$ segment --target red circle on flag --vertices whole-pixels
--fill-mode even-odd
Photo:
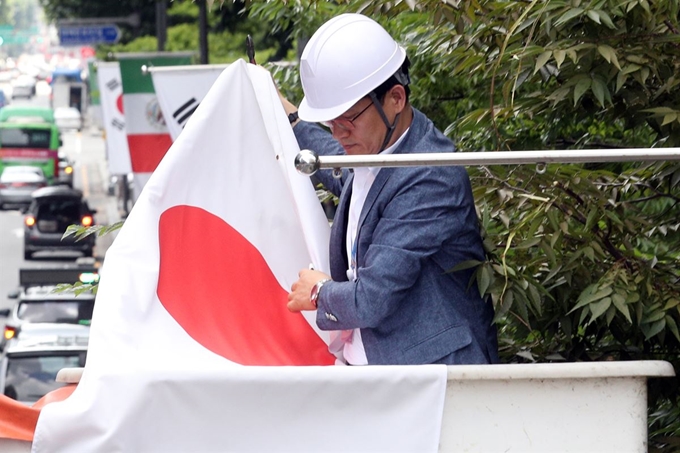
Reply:
[[[122,114],[124,113],[123,106],[123,96],[121,93],[116,100],[116,106],[120,113]]]
[[[281,287],[259,250],[224,220],[200,208],[180,204],[167,210],[160,216],[159,229],[160,261],[157,294],[163,306],[192,338],[208,349],[234,362],[244,365],[333,365],[336,358],[329,353],[327,346],[301,314],[288,312],[287,307],[287,291]]]

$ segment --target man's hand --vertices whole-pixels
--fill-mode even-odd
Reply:
[[[292,312],[298,312],[304,310],[314,310],[316,309],[310,300],[310,294],[313,286],[318,282],[325,279],[330,279],[330,276],[322,272],[314,270],[304,269],[299,272],[299,279],[292,285],[291,290],[288,296],[288,301],[287,308]]]

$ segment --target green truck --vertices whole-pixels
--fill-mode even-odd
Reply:
[[[43,171],[50,184],[55,183],[59,175],[58,152],[61,142],[59,128],[55,125],[52,109],[37,107],[9,106],[0,109],[0,174],[6,165],[34,165],[40,167]]]

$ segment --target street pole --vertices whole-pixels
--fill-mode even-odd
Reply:
[[[209,60],[208,55],[208,47],[207,24],[207,9],[206,0],[198,0],[199,12],[199,36],[200,58],[200,64],[208,64]]]
[[[164,51],[167,37],[167,5],[166,0],[157,0],[156,5],[156,24],[157,46],[157,51]]]

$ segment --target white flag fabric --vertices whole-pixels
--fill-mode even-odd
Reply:
[[[220,76],[152,176],[106,256],[92,321],[88,358],[83,377],[74,393],[64,402],[48,404],[41,412],[33,442],[32,452],[132,451],[136,452],[289,451],[437,451],[446,385],[446,366],[347,367],[331,366],[335,358],[327,351],[328,335],[315,329],[314,314],[292,314],[286,310],[287,294],[299,271],[311,262],[327,269],[327,256],[314,257],[309,244],[327,244],[328,225],[309,180],[291,171],[298,148],[268,71],[240,60],[228,67]]]
[[[114,175],[127,174],[132,171],[123,111],[121,74],[118,62],[97,62],[97,76],[100,89],[100,101],[102,112],[102,116],[106,138],[107,159],[109,174]]]
[[[185,66],[155,68],[151,73],[156,94],[169,132],[174,142],[184,127],[212,86],[227,65],[197,65],[189,67]]]

